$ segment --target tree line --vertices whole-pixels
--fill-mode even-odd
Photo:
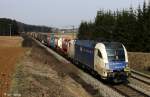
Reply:
[[[145,1],[142,7],[139,5],[140,6],[136,9],[134,9],[131,7],[130,9],[126,9],[114,11],[108,10],[109,11],[101,10],[97,11],[97,14],[95,18],[94,22],[88,21],[82,21],[79,27],[79,31],[78,36],[79,39],[89,39],[100,40],[113,41],[117,41],[123,43],[129,51],[137,51],[146,52],[150,52],[150,3],[146,5]]]
[[[18,35],[18,29],[17,22],[14,20],[12,20],[4,18],[0,18],[0,35],[6,36],[9,35]]]
[[[11,35],[9,34],[14,35],[19,35],[20,32],[51,32],[51,27],[44,26],[32,25],[27,24],[23,23],[20,22],[15,20],[4,18],[0,18],[0,35],[7,36]]]

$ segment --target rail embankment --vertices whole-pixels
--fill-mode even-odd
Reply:
[[[130,52],[128,53],[129,59],[129,64],[131,68],[139,71],[150,75],[150,53],[146,53],[136,52]]]

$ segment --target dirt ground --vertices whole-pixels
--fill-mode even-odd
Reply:
[[[9,37],[11,36],[0,36],[0,47],[20,47],[22,43],[23,39],[22,37],[14,36]]]
[[[28,50],[22,61],[20,61],[17,65],[16,69],[16,73],[14,74],[12,83],[11,88],[9,94],[12,94],[21,95],[21,97],[102,97],[99,95],[97,95],[95,91],[91,91],[91,87],[85,87],[90,85],[85,85],[85,84],[82,80],[77,78],[78,69],[73,66],[72,66],[69,64],[65,64],[60,62],[54,57],[45,50],[34,43],[30,42],[31,43],[35,45],[28,44],[28,42],[24,42],[24,45],[29,46],[31,46],[31,49]],[[76,79],[76,80],[74,79],[75,77]]]
[[[16,62],[18,61],[25,51],[25,49],[21,47],[22,39],[21,37],[10,37],[0,36],[0,97],[5,97],[4,94],[5,93],[7,92],[10,86],[11,78],[12,75],[15,67]]]

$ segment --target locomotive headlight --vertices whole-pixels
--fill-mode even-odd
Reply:
[[[128,65],[127,63],[124,69],[124,71],[125,71],[129,72],[130,70],[129,66]]]

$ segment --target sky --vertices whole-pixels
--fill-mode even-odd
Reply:
[[[54,27],[64,28],[68,28],[73,26],[77,27],[80,25],[81,21],[93,21],[96,15],[97,11],[101,9],[108,10],[110,10],[109,9],[114,11],[118,9],[120,10],[124,8],[129,8],[132,6],[133,8],[137,8],[139,4],[142,5],[144,1],[144,0],[0,0],[0,18],[9,18],[14,19],[21,22],[28,24],[38,25],[42,25]],[[145,0],[147,2],[150,0]]]

